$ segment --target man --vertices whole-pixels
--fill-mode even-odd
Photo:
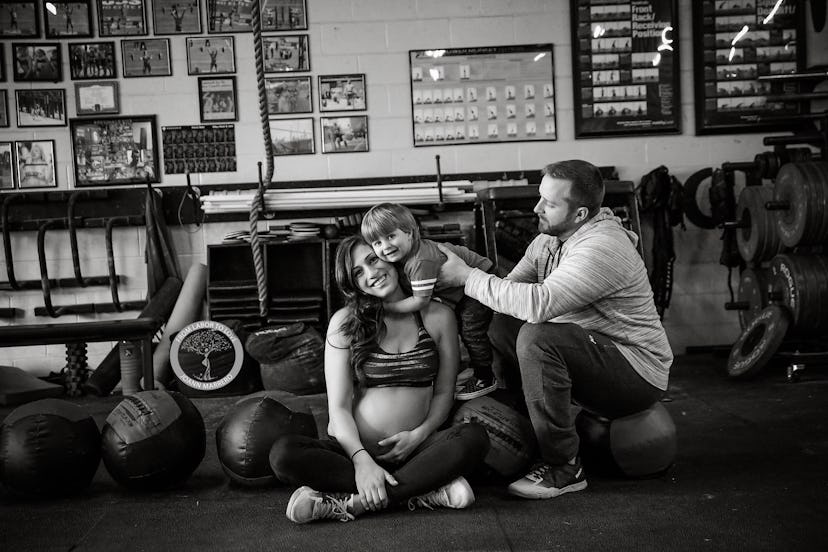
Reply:
[[[448,258],[439,275],[449,285],[464,285],[465,294],[496,311],[489,333],[502,374],[497,378],[509,388],[519,388],[518,369],[529,417],[539,444],[541,460],[527,475],[509,485],[509,493],[526,498],[552,498],[564,493],[582,490],[587,484],[578,456],[579,441],[574,425],[573,403],[607,418],[617,418],[646,409],[660,398],[666,389],[673,356],[654,304],[644,262],[636,250],[637,236],[624,228],[609,208],[601,208],[605,189],[599,169],[585,161],[571,159],[546,166],[539,190],[540,198],[535,207],[540,234],[534,239],[515,268],[503,279],[465,265],[459,258],[442,248]]]

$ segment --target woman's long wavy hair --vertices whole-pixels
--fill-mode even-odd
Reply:
[[[351,360],[351,365],[359,383],[364,383],[364,375],[361,368],[370,352],[377,344],[385,330],[383,319],[384,311],[381,299],[364,293],[358,286],[352,274],[353,258],[353,251],[356,246],[361,244],[370,247],[361,236],[350,236],[343,239],[337,250],[335,262],[335,278],[340,291],[345,299],[345,306],[350,308],[351,314],[345,321],[340,329],[345,336],[350,338]]]

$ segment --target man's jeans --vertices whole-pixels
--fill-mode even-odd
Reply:
[[[577,455],[579,442],[574,423],[576,413],[572,407],[573,402],[594,413],[611,419],[628,415],[644,410],[660,399],[663,392],[643,379],[632,367],[609,338],[571,323],[562,324],[556,323],[528,324],[503,314],[495,314],[489,333],[495,352],[495,373],[508,389],[516,391],[522,390],[529,416],[537,438],[543,460],[553,465],[564,464]]]

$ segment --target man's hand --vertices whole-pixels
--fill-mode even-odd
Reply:
[[[439,243],[437,245],[440,250],[448,259],[441,265],[440,270],[439,281],[450,287],[463,287],[472,269],[459,257],[443,245]]]

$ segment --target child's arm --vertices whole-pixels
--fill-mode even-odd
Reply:
[[[387,302],[383,304],[386,311],[394,313],[410,313],[420,311],[430,303],[431,297],[424,297],[412,296],[399,301],[393,302]]]

